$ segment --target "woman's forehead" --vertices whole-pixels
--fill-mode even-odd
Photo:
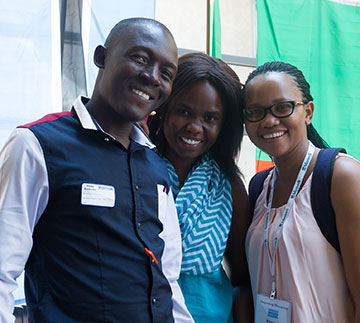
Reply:
[[[258,75],[253,78],[246,86],[245,93],[245,99],[247,104],[252,103],[257,103],[257,101],[278,100],[279,98],[289,100],[299,100],[302,98],[302,94],[298,86],[294,80],[292,76],[282,72],[269,72],[269,73]]]

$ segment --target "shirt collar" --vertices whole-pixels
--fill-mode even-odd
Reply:
[[[85,105],[89,100],[89,98],[80,96],[74,101],[73,106],[74,110],[79,119],[81,124],[84,129],[95,130],[101,131],[106,133],[97,123],[95,119],[91,116],[87,109]],[[130,138],[134,141],[141,145],[152,149],[156,148],[156,147],[145,133],[138,123],[134,123],[134,125],[130,134]],[[110,134],[107,135],[111,136]]]

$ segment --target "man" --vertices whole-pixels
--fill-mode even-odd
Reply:
[[[91,100],[80,97],[74,104],[72,111],[48,115],[36,122],[20,127],[14,131],[0,155],[0,322],[11,322],[13,306],[12,292],[16,286],[15,280],[25,267],[25,288],[30,322],[174,322],[193,322],[185,307],[182,295],[176,282],[180,270],[181,256],[181,240],[175,208],[169,186],[166,168],[159,157],[151,150],[154,146],[135,123],[157,108],[169,95],[177,69],[177,50],[173,37],[167,28],[153,19],[134,18],[121,21],[111,31],[104,46],[97,46],[94,55],[94,64],[100,68]]]

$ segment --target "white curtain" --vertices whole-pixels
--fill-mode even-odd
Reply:
[[[45,114],[53,111],[53,87],[54,83],[60,84],[60,78],[56,79],[52,66],[53,65],[52,44],[54,37],[52,33],[52,9],[50,0],[38,0],[34,1],[20,0],[9,1],[5,0],[0,0],[0,96],[1,100],[0,109],[0,148],[2,146],[12,129],[19,125],[35,120]]]
[[[1,100],[0,109],[0,150],[10,133],[16,126],[30,122],[40,118],[46,114],[62,110],[62,89],[70,86],[64,82],[72,82],[68,78],[61,78],[61,50],[60,19],[60,6],[59,1],[53,0],[0,0],[0,96]],[[92,60],[93,52],[98,44],[103,44],[106,36],[115,23],[125,18],[132,17],[155,17],[155,0],[138,0],[134,1],[124,0],[83,0],[82,7],[82,35],[86,74],[87,93],[91,95],[97,73],[97,69]]]

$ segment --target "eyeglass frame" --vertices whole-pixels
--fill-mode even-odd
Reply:
[[[269,111],[274,117],[279,118],[286,118],[293,114],[294,110],[297,105],[305,105],[309,103],[310,101],[305,102],[301,101],[297,101],[289,100],[288,101],[284,101],[276,103],[270,106],[263,108],[262,107],[259,109],[262,109],[264,114],[262,118],[258,120],[254,121],[255,120],[250,120],[248,119],[246,114],[246,110],[250,110],[252,109],[244,108],[243,110],[243,114],[245,119],[250,122],[258,122],[263,120],[266,116]],[[273,113],[272,108],[277,105],[284,103],[291,103],[292,107],[292,108],[291,112],[287,115],[283,116],[278,116]]]

